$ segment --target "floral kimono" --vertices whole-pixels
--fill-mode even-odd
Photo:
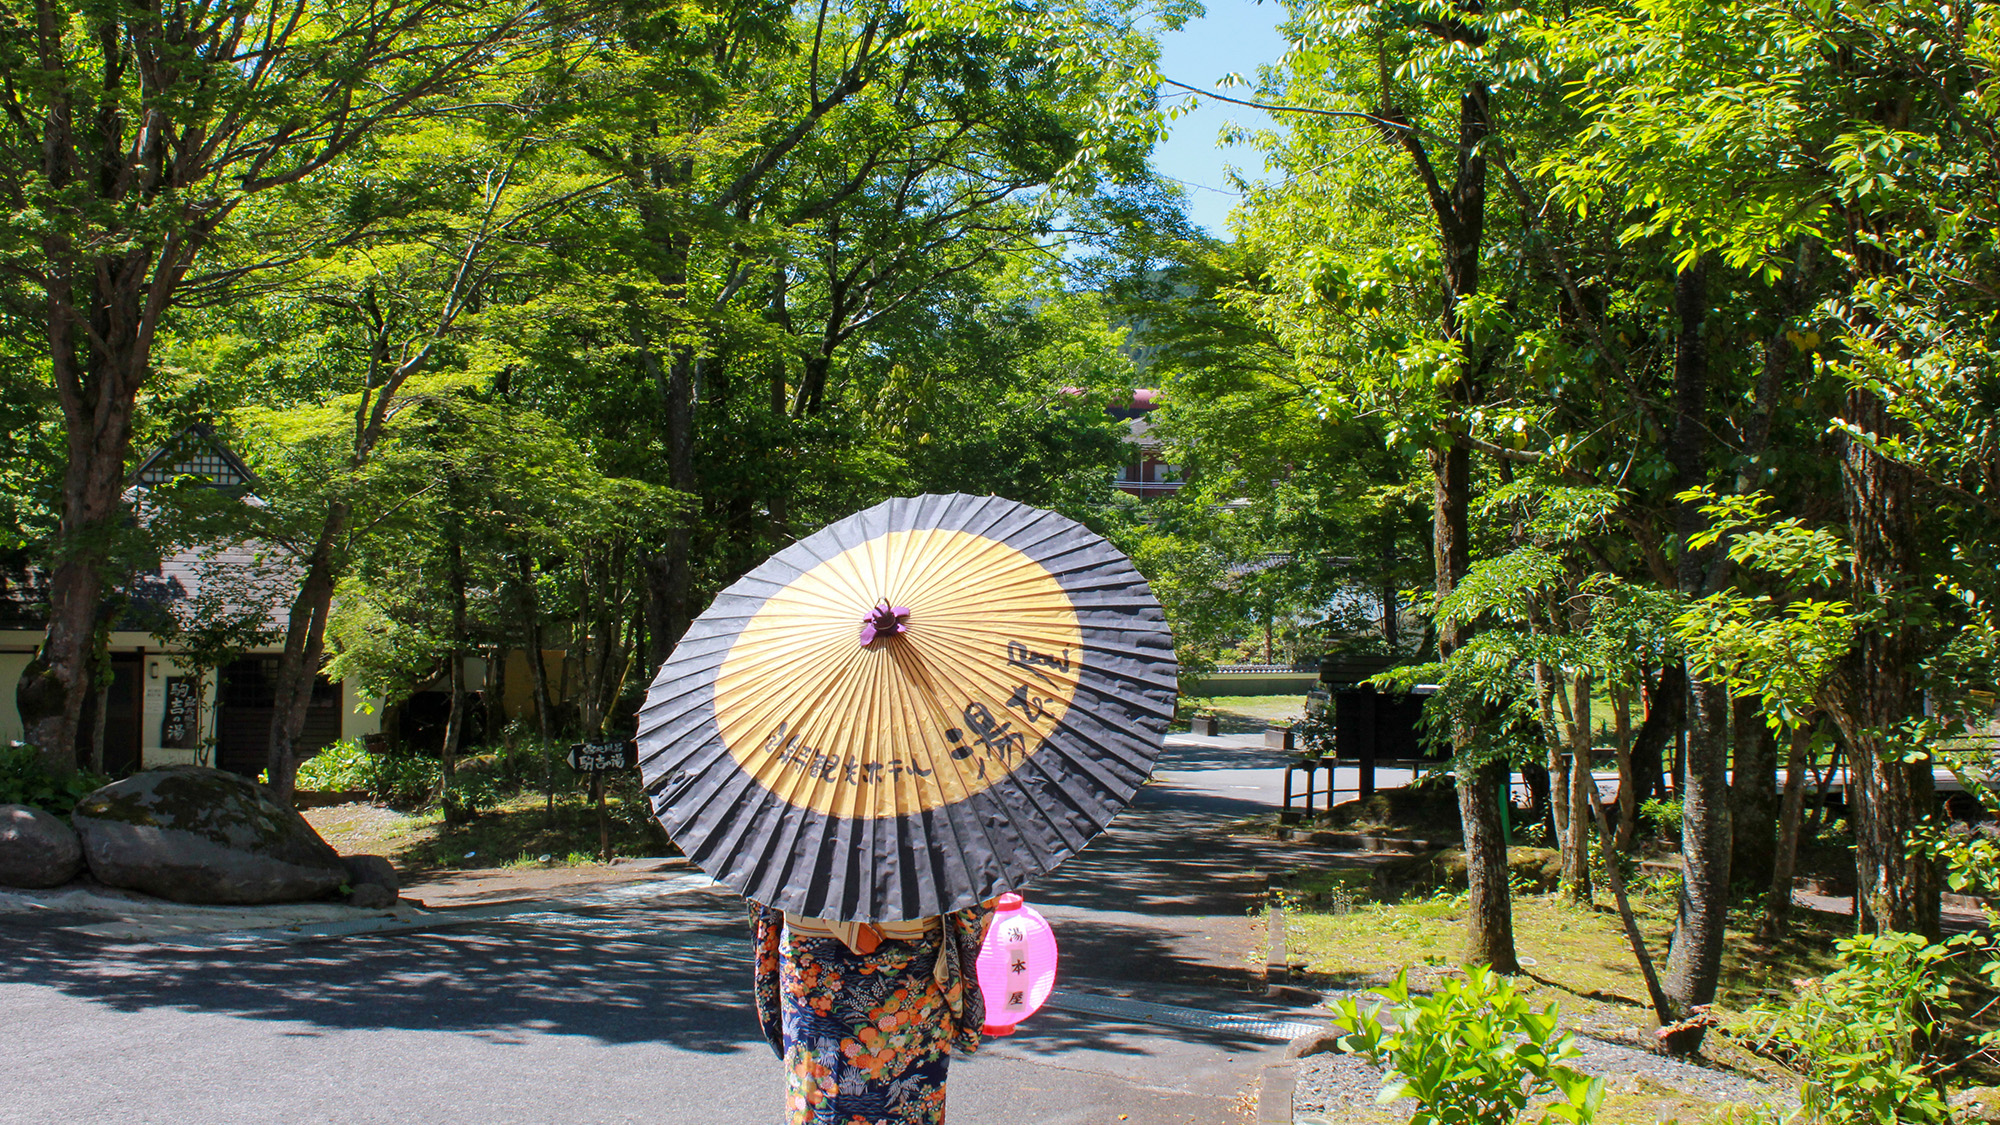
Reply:
[[[755,955],[755,995],[760,1027],[787,1067],[787,1125],[942,1125],[947,1067],[953,1049],[969,1053],[977,1048],[985,1014],[973,967],[990,908],[975,908],[944,915],[935,931],[917,940],[881,939],[868,953],[857,952],[841,939],[787,928],[781,911],[751,902]]]

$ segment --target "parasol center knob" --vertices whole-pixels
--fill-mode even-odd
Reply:
[[[863,616],[859,632],[859,645],[865,648],[882,639],[907,632],[910,610],[903,606],[893,606],[885,599]]]

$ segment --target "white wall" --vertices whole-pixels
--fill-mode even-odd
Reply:
[[[166,677],[192,674],[171,656],[151,648],[148,634],[115,632],[110,641],[114,651],[148,650],[141,664],[141,766],[147,768],[178,764],[212,764],[212,750],[163,749],[160,745]],[[15,704],[15,690],[22,671],[33,657],[30,651],[0,651],[0,743],[21,739],[24,732]],[[341,737],[346,740],[380,732],[381,727],[380,700],[360,694],[348,680],[340,685]],[[217,676],[211,672],[205,685],[202,719],[202,736],[212,741],[214,734]],[[41,641],[40,633],[0,632],[0,646],[25,648]],[[469,669],[484,678],[484,663]]]
[[[0,743],[20,740],[23,736],[23,725],[14,704],[16,690],[21,673],[32,659],[31,653],[0,652]]]
[[[381,698],[360,693],[350,678],[340,683],[341,735],[342,740],[358,738],[381,732]]]

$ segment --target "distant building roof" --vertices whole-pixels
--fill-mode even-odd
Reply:
[[[202,478],[212,487],[253,491],[259,484],[254,474],[228,446],[207,426],[198,424],[187,428],[165,442],[138,465],[127,478],[132,484],[143,487],[159,487],[185,477]]]
[[[164,614],[186,623],[195,615],[211,621],[230,619],[273,629],[283,627],[301,576],[298,559],[282,547],[250,540],[234,542],[212,541],[177,550],[162,559],[159,568],[137,574],[123,587],[131,599],[117,626],[122,629],[151,632],[161,627]],[[145,491],[191,478],[257,505],[255,473],[207,426],[192,426],[175,435],[140,462],[130,475],[130,499],[140,503]],[[24,561],[11,566],[0,560],[0,629],[41,630],[47,626],[48,574]]]
[[[1134,388],[1129,397],[1121,396],[1112,399],[1107,405],[1107,411],[1114,417],[1125,419],[1137,419],[1161,405],[1161,394],[1156,388]]]

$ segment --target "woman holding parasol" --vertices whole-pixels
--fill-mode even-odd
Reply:
[[[640,719],[640,759],[657,816],[693,861],[752,901],[759,1022],[788,1065],[787,1118],[794,1123],[925,1125],[942,1120],[948,1056],[977,1047],[983,1008],[972,970],[991,899],[1051,869],[1084,846],[1131,799],[1157,757],[1176,696],[1171,641],[1159,606],[1128,560],[1101,539],[1068,519],[993,497],[953,495],[892,500],[830,526],[781,552],[724,592],[692,626],[654,681]]]

